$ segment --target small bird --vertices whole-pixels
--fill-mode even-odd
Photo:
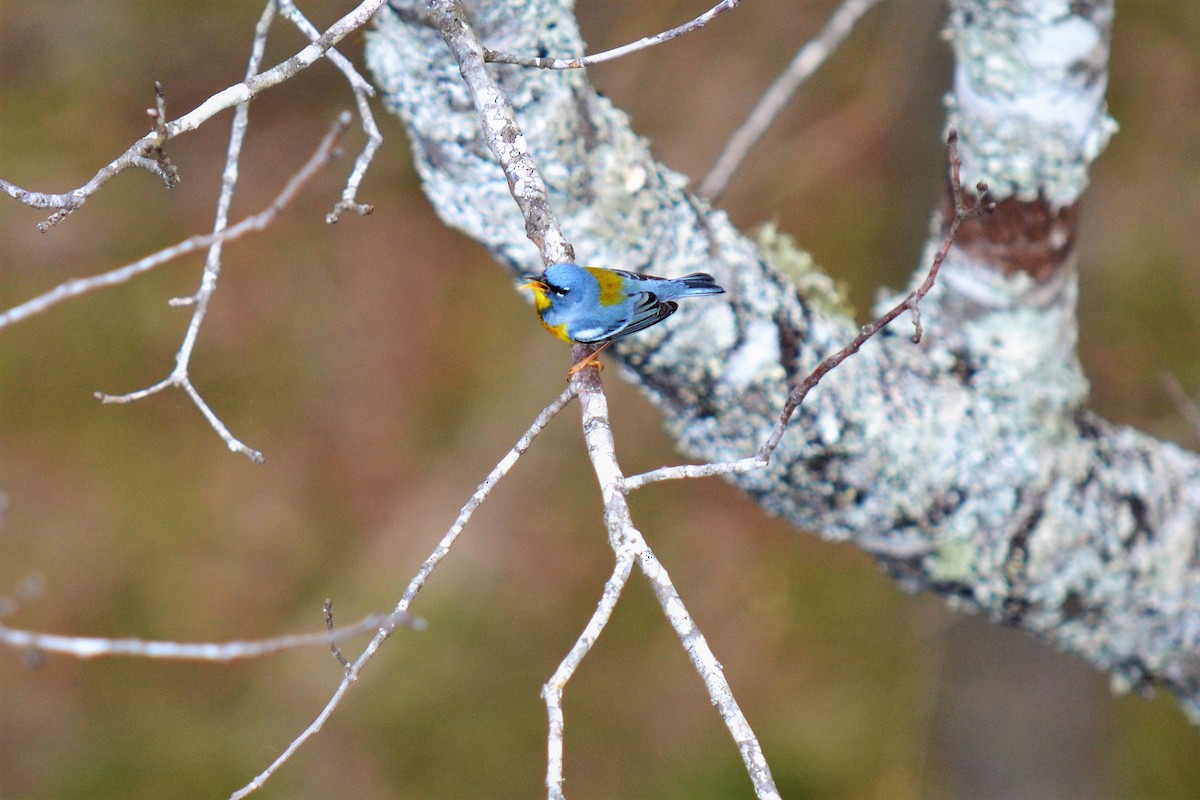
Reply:
[[[542,275],[521,286],[533,290],[536,309],[544,327],[559,338],[569,343],[602,344],[600,348],[572,368],[571,374],[590,363],[596,363],[597,353],[613,341],[661,322],[677,310],[680,298],[724,293],[709,274],[695,273],[676,279],[666,279],[614,269],[580,266],[573,263],[560,263],[548,267]]]

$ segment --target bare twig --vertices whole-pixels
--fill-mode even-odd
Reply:
[[[449,553],[458,536],[497,483],[503,478],[549,422],[577,394],[573,385],[565,390],[539,414],[526,432],[492,470],[464,505],[455,521],[420,567],[393,611],[393,616],[405,617],[412,603],[434,570]],[[356,682],[365,666],[395,630],[395,624],[384,624],[356,660],[349,667],[344,678],[324,707],[310,725],[286,747],[279,757],[249,783],[231,795],[230,800],[239,800],[259,789],[303,744],[320,731],[326,721],[340,705],[347,691]]]
[[[265,230],[317,172],[333,160],[338,133],[346,128],[351,120],[349,112],[344,112],[310,159],[290,180],[269,206],[256,214],[247,217],[220,233],[198,234],[129,264],[95,276],[71,279],[46,292],[0,314],[0,330],[41,313],[63,301],[105,288],[123,284],[137,276],[178,258],[207,248],[217,241],[234,241],[250,233]]]
[[[649,483],[665,480],[706,477],[714,475],[746,472],[765,467],[779,444],[795,411],[823,377],[860,349],[871,338],[907,310],[912,312],[915,330],[912,341],[919,342],[923,332],[920,322],[919,303],[933,287],[942,264],[953,243],[962,222],[988,213],[995,207],[984,182],[976,185],[977,194],[974,200],[969,200],[961,184],[956,130],[951,129],[947,138],[950,179],[955,205],[955,214],[948,224],[941,244],[922,283],[898,303],[874,321],[862,327],[858,335],[845,347],[822,360],[789,394],[778,422],[765,442],[755,454],[730,462],[664,467],[627,478],[623,483],[623,490],[628,493]]]
[[[212,296],[215,291],[220,274],[223,239],[218,238],[210,246],[200,286],[194,295],[173,300],[173,305],[193,305],[194,309],[182,344],[176,356],[176,366],[167,378],[145,389],[122,395],[96,394],[105,403],[126,403],[138,400],[170,387],[182,388],[230,450],[245,455],[257,464],[265,460],[261,452],[248,446],[233,434],[206,402],[191,381],[189,371],[191,357]],[[214,225],[214,234],[219,235],[226,229],[229,208],[239,175],[238,164],[248,124],[249,100],[238,104],[232,126]],[[267,35],[276,13],[276,0],[268,0],[256,28],[251,52],[246,71],[246,82],[251,81],[259,69],[265,48]],[[330,134],[330,150],[345,131],[347,121],[344,114],[335,132]]]
[[[563,800],[564,761],[564,741],[565,725],[562,701],[564,688],[595,643],[606,625],[629,578],[637,554],[632,548],[619,549],[613,571],[605,586],[596,608],[574,645],[542,689],[542,696],[546,703],[549,720],[546,783],[550,800]]]
[[[703,14],[684,24],[652,36],[593,55],[571,59],[528,57],[484,49],[484,57],[486,61],[557,70],[580,68],[616,59],[634,52],[660,44],[701,28],[717,16],[740,5],[743,0],[723,0]]]
[[[707,200],[716,200],[723,192],[749,152],[782,111],[794,94],[824,63],[846,38],[860,18],[880,0],[844,0],[819,34],[800,49],[784,72],[780,74],[761,97],[749,116],[731,137],[709,173],[699,187],[698,193]]]
[[[79,279],[64,285],[44,296],[57,295],[55,301],[78,294],[100,285],[111,285],[117,276],[124,280],[167,260],[168,250],[173,258],[204,246],[203,242],[218,244],[250,230],[261,230],[268,225],[305,182],[332,158],[336,144],[351,121],[349,113],[343,112],[312,158],[289,183],[270,207],[260,214],[242,221],[239,225],[204,237],[193,237],[181,244],[129,266],[93,279]],[[192,383],[188,371],[190,356],[208,300],[214,290],[218,266],[213,269],[206,268],[200,291],[192,297],[173,300],[174,305],[197,305],[184,341],[176,358],[176,366],[168,377],[146,388],[122,395],[98,392],[94,395],[104,403],[127,403],[139,400],[170,387],[182,388],[231,451],[241,453],[258,464],[265,460],[261,452],[247,446],[233,435],[203,399]],[[15,313],[43,298],[36,298],[9,313]],[[69,293],[60,290],[71,288]]]
[[[167,660],[226,662],[260,657],[283,651],[328,644],[332,635],[335,641],[377,628],[381,625],[411,624],[406,616],[372,615],[355,624],[329,631],[245,641],[191,643],[147,640],[131,638],[105,638],[56,635],[16,629],[0,624],[0,643],[21,650],[64,655],[84,660],[105,657],[132,657]]]
[[[167,378],[145,389],[123,395],[95,394],[104,403],[126,403],[138,400],[172,386],[177,386],[185,391],[231,451],[244,454],[257,464],[265,460],[261,452],[249,447],[234,436],[202,397],[191,381],[189,371],[191,355],[219,277],[224,239],[217,238],[209,247],[200,287],[195,294],[187,298],[172,300],[173,305],[194,305],[194,310],[181,346],[176,356],[176,366]],[[215,235],[223,234],[228,224],[228,212],[240,173],[238,165],[248,123],[249,100],[238,104],[232,125],[213,229]],[[268,0],[256,28],[246,72],[247,81],[257,72],[265,50],[267,34],[274,19],[276,8],[275,0]]]
[[[760,744],[735,698],[721,666],[687,609],[666,570],[633,523],[626,496],[624,477],[616,458],[606,399],[599,380],[599,369],[592,367],[578,371],[571,381],[579,388],[584,433],[590,459],[600,484],[610,544],[618,558],[618,575],[621,561],[632,554],[646,577],[667,618],[704,683],[710,698],[736,743],[757,796],[761,800],[776,800],[780,797]],[[561,730],[555,731],[552,715],[549,750],[552,756],[561,745]],[[618,593],[624,583],[611,578],[601,605],[616,603],[616,597],[606,596],[610,586]],[[549,795],[552,800],[561,796],[561,785],[557,795],[551,785]],[[590,625],[604,616],[599,608]]]
[[[340,200],[326,217],[326,222],[332,224],[337,222],[342,212],[349,211],[364,216],[373,212],[371,204],[359,204],[356,198],[358,189],[383,139],[370,108],[369,98],[375,97],[375,89],[357,70],[353,64],[336,49],[330,48],[326,55],[345,76],[354,94],[363,131],[368,141],[357,158]],[[280,14],[290,21],[312,41],[316,41],[321,34],[290,0],[272,0],[277,4]]]
[[[1164,371],[1160,377],[1161,382],[1180,415],[1189,424],[1194,437],[1200,437],[1200,409],[1195,402],[1187,393],[1171,373]]]
[[[221,103],[237,104],[211,237],[194,237],[186,242],[95,278],[71,281],[0,316],[0,328],[38,312],[66,298],[123,281],[201,246],[209,249],[199,288],[189,297],[173,299],[173,306],[193,305],[193,313],[176,358],[175,367],[167,378],[139,391],[120,395],[95,393],[105,403],[129,403],[171,387],[182,388],[230,450],[245,455],[258,464],[264,460],[263,454],[234,436],[197,390],[189,376],[190,360],[219,277],[223,243],[234,236],[228,229],[228,213],[239,176],[238,164],[248,124],[249,99],[253,94],[287,78],[328,52],[331,59],[346,74],[354,92],[368,141],[350,176],[341,199],[326,220],[333,222],[344,209],[368,214],[371,207],[355,202],[356,191],[381,140],[367,100],[373,89],[333,45],[348,32],[365,23],[380,2],[365,3],[321,35],[289,0],[267,0],[256,29],[243,83],[219,93],[181,119],[168,123],[162,86],[156,82],[156,107],[147,111],[154,130],[127,151],[128,163],[116,160],[82,190],[57,196],[9,193],[30,205],[61,208],[48,222],[53,224],[81,205],[104,181],[131,165],[141,165],[148,155],[156,156],[152,168],[173,184],[175,171],[162,149],[167,140],[196,126],[225,106]],[[265,73],[259,73],[268,34],[278,7],[314,41],[298,55]],[[343,115],[318,152],[323,165],[349,123],[349,115]],[[272,211],[258,219],[265,224],[281,204],[278,200]],[[294,179],[287,189],[299,185]]]
[[[312,43],[270,69],[247,77],[244,81],[217,92],[191,111],[171,122],[155,121],[155,130],[133,143],[126,151],[104,167],[83,186],[62,194],[31,192],[0,179],[0,191],[31,207],[60,209],[37,227],[44,231],[80,207],[109,179],[131,167],[145,168],[160,176],[169,186],[171,178],[158,162],[147,157],[168,140],[196,129],[210,118],[224,110],[246,102],[266,90],[286,81],[318,60],[347,35],[363,26],[386,0],[365,0],[331,26]]]
[[[106,403],[129,403],[171,387],[182,388],[231,451],[243,454],[258,464],[264,460],[263,454],[235,437],[197,390],[189,376],[190,360],[219,277],[224,242],[235,237],[235,231],[228,228],[228,212],[239,175],[238,164],[248,124],[249,99],[239,103],[233,120],[212,236],[195,238],[98,277],[71,281],[0,316],[0,328],[41,311],[66,298],[125,281],[164,262],[201,247],[209,249],[199,288],[192,296],[172,300],[172,305],[195,307],[176,359],[176,365],[168,377],[144,389],[121,395],[96,392],[97,398]],[[329,160],[351,119],[343,113],[314,156],[265,213],[239,223],[237,234],[266,226],[305,181]],[[353,204],[353,196],[379,141],[366,97],[369,86],[336,50],[330,58],[347,71],[369,134],[368,146],[359,159],[339,207],[367,211]],[[253,85],[258,78],[268,32],[276,14],[277,0],[268,0],[256,28],[243,86]],[[171,128],[179,123],[165,123],[165,105],[161,86],[156,83],[157,107],[148,111],[155,128],[142,151],[158,153],[164,169],[171,168],[160,148],[174,134]],[[293,20],[328,50],[332,45],[329,32],[320,37],[292,5]],[[354,17],[349,14],[339,25]]]
[[[166,156],[162,146],[169,137],[165,124],[165,99],[162,84],[155,80],[155,107],[146,110],[147,116],[152,121],[153,133],[134,143],[127,151],[99,170],[85,185],[72,191],[58,194],[29,191],[0,178],[0,190],[19,202],[34,208],[54,208],[58,210],[36,225],[43,234],[78,208],[108,180],[127,169],[135,167],[147,170],[162,179],[167,189],[174,188],[179,182],[178,172]]]

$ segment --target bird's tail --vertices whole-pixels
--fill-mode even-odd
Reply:
[[[724,289],[716,284],[715,280],[711,275],[704,273],[693,273],[677,279],[674,282],[683,286],[685,290],[682,295],[703,295],[724,293]]]

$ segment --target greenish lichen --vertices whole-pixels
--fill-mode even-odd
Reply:
[[[783,232],[773,223],[766,223],[754,232],[754,239],[763,254],[777,271],[788,278],[797,286],[807,303],[819,312],[854,318],[855,310],[850,301],[844,284],[833,279],[820,269],[810,253],[799,247],[792,236]]]
[[[935,558],[927,562],[930,576],[934,581],[959,582],[969,582],[977,578],[974,567],[975,546],[969,540],[959,539],[949,539],[938,544]]]

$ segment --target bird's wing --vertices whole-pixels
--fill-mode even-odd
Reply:
[[[647,292],[633,297],[634,313],[626,320],[622,320],[604,329],[595,329],[578,332],[584,335],[574,335],[575,341],[586,343],[598,343],[623,337],[642,330],[660,322],[675,312],[679,305],[673,301],[662,302],[652,293]]]

